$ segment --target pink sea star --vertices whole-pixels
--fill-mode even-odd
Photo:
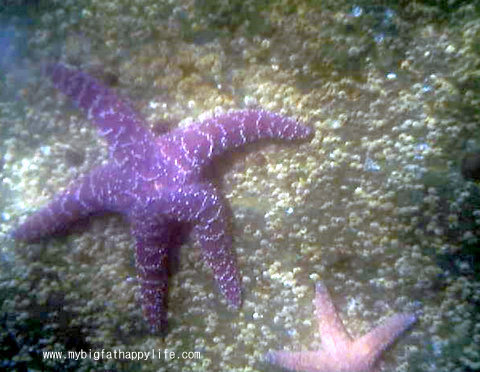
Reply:
[[[228,216],[228,207],[219,192],[207,178],[204,172],[214,157],[245,144],[268,138],[287,140],[306,139],[311,133],[311,129],[290,118],[262,110],[246,110],[230,111],[193,124],[184,129],[177,129],[156,137],[148,130],[129,104],[87,74],[56,64],[47,66],[46,72],[51,78],[55,86],[76,102],[96,124],[100,133],[108,141],[111,161],[106,165],[98,167],[82,178],[76,181],[65,191],[59,194],[46,206],[31,216],[13,232],[14,238],[29,241],[34,241],[66,230],[78,220],[101,212],[117,212],[123,214],[131,224],[136,243],[136,266],[140,284],[143,311],[153,330],[164,330],[166,325],[166,299],[168,272],[168,254],[173,245],[179,245],[178,233],[180,224],[188,224],[192,227],[201,246],[204,259],[212,269],[215,280],[231,305],[239,307],[241,300],[240,282],[235,261],[231,250],[232,238],[227,232]]]
[[[322,341],[322,349],[315,351],[303,351],[299,352],[277,351],[269,352],[266,356],[267,361],[293,371],[314,372],[370,372],[375,371],[375,364],[386,349],[405,331],[416,321],[416,315],[409,313],[402,313],[393,315],[382,324],[357,340],[352,340],[345,329],[336,311],[327,289],[323,283],[317,282],[316,287],[315,308],[319,331]]]

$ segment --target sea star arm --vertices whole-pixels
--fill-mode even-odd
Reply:
[[[58,194],[50,203],[29,217],[19,226],[14,230],[12,234],[14,238],[28,241],[34,241],[50,235],[62,232],[66,230],[77,221],[97,212],[110,211],[115,211],[117,204],[121,202],[117,197],[117,188],[115,181],[112,177],[115,173],[111,166],[103,166],[96,169],[74,183],[62,193]]]
[[[215,157],[229,150],[264,139],[272,139],[291,140],[304,139],[310,136],[312,132],[311,128],[303,125],[294,119],[264,110],[233,110],[217,115],[191,125],[185,129],[178,129],[164,136],[162,140],[167,147],[166,152],[175,154],[175,160],[185,168],[196,169],[207,164]]]
[[[305,371],[317,371],[321,372],[324,370],[318,369],[319,370],[312,369],[311,370],[312,366],[319,365],[320,367],[322,363],[321,358],[323,357],[321,352],[317,351],[287,352],[289,351],[270,351],[265,357],[266,361],[272,364],[278,365],[291,371],[296,371],[300,372]]]
[[[198,205],[199,209],[196,218],[197,221],[195,225],[194,230],[202,248],[203,258],[212,270],[215,279],[219,286],[221,291],[231,305],[237,308],[240,306],[241,302],[240,282],[235,260],[232,250],[232,240],[231,236],[227,231],[227,226],[228,216],[226,204],[220,194],[211,188],[209,193],[205,192],[200,198],[206,198]]]
[[[351,340],[336,310],[330,295],[325,285],[321,282],[316,282],[316,293],[314,302],[315,306],[315,315],[317,319],[319,332],[321,336],[323,347],[327,350],[334,350],[340,347],[345,348],[351,341]]]
[[[72,99],[75,103],[87,113],[88,119],[93,119],[101,135],[105,137],[109,145],[112,157],[119,167],[130,160],[141,159],[152,153],[154,137],[142,124],[143,122],[138,116],[127,101],[121,99],[113,92],[104,86],[97,80],[83,72],[70,69],[61,64],[48,64],[45,69],[46,73],[51,79],[55,87]]]
[[[239,308],[241,300],[240,282],[232,249],[232,239],[227,230],[229,218],[229,210],[221,195],[212,185],[204,183],[186,186],[174,190],[170,190],[169,195],[158,204],[162,212],[182,222],[192,223],[194,231],[201,246],[203,257],[213,272],[214,278],[218,284],[221,291],[231,305]]]
[[[168,287],[168,225],[165,223],[162,224],[150,217],[146,216],[132,221],[132,229],[136,242],[136,265],[140,287],[142,309],[145,317],[148,321],[153,332],[162,332],[166,330],[167,320],[166,299]]]
[[[409,313],[400,313],[392,316],[383,323],[371,331],[354,342],[352,349],[354,353],[360,356],[361,355],[365,365],[372,367],[384,351],[395,342],[398,337],[416,322],[416,315]]]

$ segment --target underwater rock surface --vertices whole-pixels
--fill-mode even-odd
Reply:
[[[321,279],[335,295],[337,310],[354,337],[363,334],[396,311],[422,311],[417,324],[379,362],[383,371],[467,371],[477,369],[480,358],[476,345],[480,336],[478,247],[480,204],[478,185],[461,178],[461,163],[467,140],[479,147],[478,72],[479,11],[475,2],[455,2],[446,10],[443,2],[382,3],[377,6],[330,1],[320,3],[280,1],[246,3],[233,0],[216,2],[140,0],[62,2],[52,8],[41,2],[32,7],[1,10],[0,22],[9,22],[7,40],[28,40],[28,47],[10,63],[2,59],[1,91],[17,93],[0,95],[0,127],[2,139],[0,294],[2,314],[2,367],[39,369],[52,368],[164,371],[278,371],[261,359],[268,350],[315,350],[321,346],[321,334],[312,334],[312,284]],[[151,335],[142,317],[129,226],[115,215],[91,220],[90,226],[67,237],[34,244],[17,244],[7,236],[17,219],[43,206],[54,194],[107,159],[107,148],[83,115],[35,71],[53,56],[110,83],[120,95],[128,97],[151,129],[164,122],[184,129],[203,112],[260,107],[312,123],[316,134],[310,143],[291,146],[252,147],[212,170],[233,211],[232,237],[245,299],[239,312],[227,310],[193,241],[187,241],[179,252],[178,269],[169,282],[169,332],[164,339]],[[43,351],[91,350],[150,351],[199,352],[199,356],[142,360],[93,359],[44,360]],[[67,161],[71,153],[81,149],[81,161]]]

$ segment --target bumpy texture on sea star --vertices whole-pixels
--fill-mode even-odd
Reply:
[[[305,139],[311,135],[311,129],[300,124],[296,120],[263,110],[246,110],[230,111],[193,124],[184,129],[177,129],[156,137],[146,127],[128,103],[85,73],[69,69],[62,65],[56,64],[47,66],[46,71],[56,87],[76,102],[96,124],[100,133],[108,142],[111,160],[107,165],[98,167],[82,178],[78,180],[46,206],[31,216],[12,233],[15,238],[28,241],[32,241],[64,231],[77,221],[93,214],[104,212],[118,212],[127,217],[136,241],[136,266],[140,284],[143,311],[153,330],[164,330],[166,325],[166,303],[168,264],[168,253],[172,245],[179,244],[178,233],[180,224],[190,224],[202,248],[203,258],[211,268],[221,291],[231,305],[238,308],[241,302],[240,280],[231,247],[233,238],[227,233],[228,208],[220,193],[204,175],[205,169],[216,156],[245,144],[268,138],[287,140]]]
[[[315,351],[289,352],[285,351],[270,351],[266,356],[267,361],[293,371],[314,372],[370,372],[375,371],[375,364],[383,352],[405,331],[416,321],[416,315],[409,313],[402,313],[393,315],[382,324],[357,340],[352,340],[345,329],[336,311],[327,289],[322,282],[316,284],[315,310],[322,342],[322,349]]]

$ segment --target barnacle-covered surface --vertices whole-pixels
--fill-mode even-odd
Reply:
[[[321,344],[311,309],[315,282],[324,279],[348,329],[357,337],[396,311],[417,311],[420,322],[382,358],[383,371],[471,371],[479,369],[480,317],[479,252],[480,196],[478,184],[461,177],[461,159],[480,150],[480,11],[476,1],[279,1],[199,0],[36,1],[20,0],[0,9],[0,45],[9,51],[0,58],[1,211],[0,240],[1,366],[10,368],[95,370],[194,371],[277,371],[261,359],[269,349],[314,350]],[[107,149],[87,119],[40,74],[42,61],[57,59],[93,74],[128,98],[156,130],[185,125],[202,113],[217,108],[261,107],[299,117],[316,129],[312,142],[293,146],[272,144],[250,148],[220,161],[216,172],[233,210],[234,247],[243,279],[243,306],[239,312],[228,310],[192,241],[182,246],[179,269],[170,281],[169,330],[164,339],[149,333],[139,307],[129,226],[116,216],[99,217],[69,235],[35,244],[15,243],[7,234],[20,218],[37,209],[72,180],[106,159]],[[78,359],[45,360],[43,351],[162,351],[161,358],[147,361]],[[164,351],[200,351],[199,359],[174,358],[166,361]]]

